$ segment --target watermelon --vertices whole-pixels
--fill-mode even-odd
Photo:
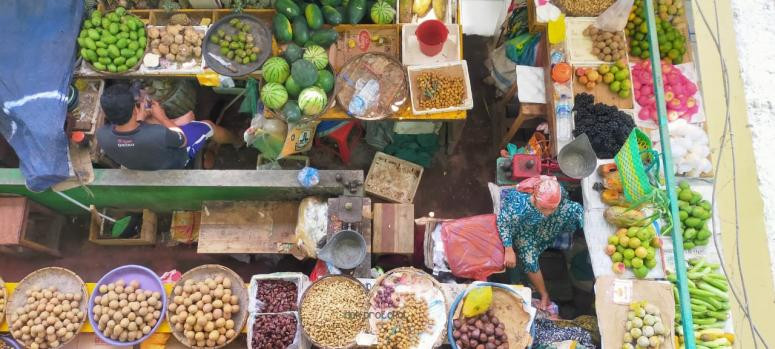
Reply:
[[[278,109],[282,107],[287,102],[288,98],[288,94],[282,84],[271,82],[265,85],[261,90],[261,99],[264,104],[268,107],[272,109]]]
[[[286,60],[281,57],[272,57],[265,62],[262,67],[263,76],[266,81],[272,83],[283,84],[288,77],[290,73],[290,68]]]
[[[302,48],[298,45],[294,43],[289,43],[286,48],[283,54],[288,63],[292,63],[301,58],[303,54],[303,52]]]
[[[300,121],[302,117],[302,113],[296,101],[289,101],[282,107],[282,114],[285,119],[287,123],[296,123]]]
[[[316,45],[312,45],[305,49],[303,56],[304,59],[313,63],[316,69],[319,70],[324,69],[328,64],[328,54],[325,49],[320,46]]]
[[[327,104],[327,97],[324,90],[316,86],[314,86],[303,89],[299,95],[298,104],[304,115],[310,116],[313,115],[317,115],[323,112]]]
[[[388,24],[393,23],[395,17],[396,11],[388,2],[383,0],[379,0],[372,6],[370,12],[370,16],[375,24]]]
[[[292,77],[290,77],[286,80],[284,85],[288,93],[292,98],[296,98],[298,96],[302,89],[298,84],[296,84]]]
[[[318,78],[316,82],[315,81],[315,86],[322,88],[327,93],[333,89],[334,85],[334,77],[332,73],[328,70],[320,70],[318,73]]]
[[[307,60],[301,59],[293,63],[291,67],[291,75],[296,83],[301,87],[304,88],[311,86],[317,81],[317,70],[314,64],[313,64]]]

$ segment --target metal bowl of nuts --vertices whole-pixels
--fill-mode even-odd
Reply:
[[[248,297],[244,282],[241,277],[229,268],[219,265],[203,265],[187,271],[178,281],[173,288],[167,312],[173,335],[183,344],[190,348],[210,348],[217,349],[227,345],[237,338],[243,327],[248,315]]]
[[[364,285],[353,277],[341,275],[330,275],[319,279],[306,290],[301,298],[300,313],[302,333],[316,346],[322,348],[351,348],[355,346],[355,339],[358,334],[367,330],[367,316],[368,306],[367,291]]]
[[[77,336],[86,318],[86,306],[87,290],[81,278],[73,272],[67,269],[56,267],[48,267],[32,272],[20,281],[7,303],[7,311],[6,318],[9,325],[9,329],[14,339],[27,348],[38,348],[45,344],[47,348],[59,348],[64,346]]]

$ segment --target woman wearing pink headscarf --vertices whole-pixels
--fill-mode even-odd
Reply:
[[[554,177],[548,176],[526,178],[515,187],[501,192],[501,207],[497,220],[497,225],[501,239],[505,248],[505,255],[504,266],[508,268],[519,267],[521,271],[526,272],[531,283],[541,297],[541,307],[549,307],[550,300],[538,262],[541,253],[551,246],[560,234],[571,234],[583,226],[583,209],[581,205],[567,198],[567,194]]]

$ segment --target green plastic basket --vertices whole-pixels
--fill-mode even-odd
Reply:
[[[651,141],[647,135],[635,127],[629,135],[627,140],[614,158],[621,179],[624,195],[628,202],[636,202],[643,197],[651,193],[655,187],[652,183],[652,179],[657,177],[649,174],[651,171],[658,170],[658,165],[654,166],[657,162],[657,153],[653,150]],[[645,161],[648,165],[644,164]]]

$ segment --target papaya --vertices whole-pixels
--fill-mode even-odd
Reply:
[[[324,5],[322,9],[323,14],[326,22],[331,25],[340,25],[343,21],[342,15],[337,9],[330,5]]]
[[[283,43],[287,43],[293,39],[293,33],[290,21],[286,16],[281,13],[277,13],[273,18],[273,29],[275,37],[279,42]]]
[[[313,31],[313,32],[308,43],[313,43],[323,47],[327,48],[336,41],[338,37],[338,33],[332,29],[324,28],[320,29]]]
[[[323,24],[323,16],[320,8],[315,4],[310,3],[306,5],[305,12],[305,19],[306,17],[308,27],[314,30],[320,29]]]
[[[275,9],[280,13],[284,15],[290,19],[294,19],[300,15],[301,11],[299,7],[296,3],[291,0],[277,0],[275,4]]]
[[[297,16],[293,21],[292,27],[293,35],[293,41],[298,45],[302,46],[308,41],[309,37],[309,33],[307,25],[305,18],[301,16]]]
[[[347,8],[347,12],[348,22],[352,24],[359,24],[364,17],[366,13],[366,0],[349,0]]]

